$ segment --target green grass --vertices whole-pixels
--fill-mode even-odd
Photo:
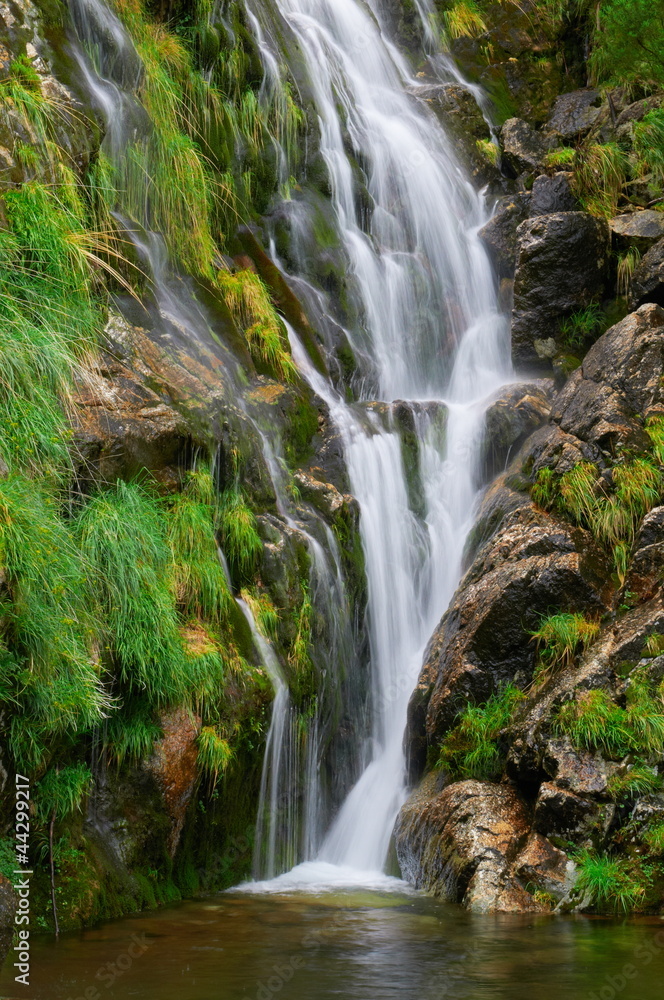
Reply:
[[[658,414],[647,418],[645,428],[647,433],[650,438],[654,455],[659,465],[664,465],[664,415]]]
[[[234,581],[250,581],[256,569],[262,553],[262,543],[257,531],[256,520],[240,489],[230,487],[220,497],[220,525],[223,551],[227,559]]]
[[[587,850],[582,850],[574,859],[577,866],[577,876],[575,887],[578,894],[588,898],[591,906],[600,911],[612,911],[618,913],[625,913],[636,909],[644,900],[646,889],[635,875],[626,859],[616,859]]]
[[[644,836],[644,841],[654,855],[664,855],[664,821],[661,821],[653,825],[647,830]]]
[[[662,790],[664,782],[655,769],[643,763],[637,762],[625,771],[612,776],[608,781],[607,789],[611,797],[617,801],[628,800],[656,793]]]
[[[205,726],[201,730],[197,739],[198,751],[198,765],[200,770],[209,777],[214,786],[217,782],[219,774],[226,770],[233,758],[233,751],[227,740],[221,737],[213,727]]]
[[[290,350],[283,325],[271,301],[268,290],[257,274],[250,270],[243,270],[233,273],[221,269],[217,274],[216,281],[233,316],[244,331],[250,353],[258,370],[285,382],[297,381],[298,373],[290,354]]]
[[[591,644],[599,632],[599,623],[588,620],[584,615],[577,613],[558,613],[543,618],[538,629],[530,634],[537,643],[538,651],[538,663],[535,676],[539,680],[553,673],[571,666],[577,654]]]
[[[484,159],[493,166],[497,168],[500,158],[500,148],[493,142],[489,140],[479,139],[476,142],[477,150]]]
[[[213,481],[208,467],[201,467],[189,474],[183,491],[172,500],[168,516],[168,542],[172,556],[173,584],[181,612],[186,616],[196,616],[210,622],[221,623],[226,617],[233,599],[219,555],[216,531],[220,522],[220,513]]]
[[[104,734],[104,749],[108,759],[120,767],[125,761],[135,765],[151,756],[155,743],[163,736],[163,732],[149,708],[140,702],[136,703],[128,702],[111,715]]]
[[[82,810],[83,803],[89,792],[92,784],[92,775],[87,764],[80,763],[59,768],[51,768],[40,780],[35,790],[38,816],[44,824],[54,815],[57,821],[65,820],[74,812]]]
[[[262,635],[267,638],[273,640],[277,638],[280,619],[279,614],[268,594],[259,591],[255,588],[243,588],[240,595],[250,609],[257,626]]]
[[[593,303],[587,307],[574,313],[562,321],[560,331],[565,345],[571,350],[577,350],[583,348],[602,331],[604,315],[600,305]]]
[[[635,247],[631,247],[618,257],[617,276],[617,289],[618,295],[627,296],[630,294],[633,274],[641,259],[641,253],[639,249]]]
[[[660,633],[653,633],[647,637],[643,651],[643,655],[647,657],[656,657],[664,654],[664,635]]]
[[[143,486],[118,482],[115,487],[95,496],[78,515],[75,526],[82,556],[89,566],[106,633],[106,648],[118,670],[119,676],[130,692],[145,693],[151,705],[166,705],[181,702],[189,693],[188,663],[181,638],[175,600],[169,585],[169,571],[173,556],[167,540],[167,524],[159,500]]]
[[[650,175],[652,182],[661,189],[664,184],[664,108],[658,108],[645,115],[642,121],[634,123],[633,149],[640,161],[639,166],[639,174],[644,175]]]
[[[573,188],[585,210],[599,217],[612,217],[618,213],[618,203],[626,182],[629,166],[626,154],[616,143],[591,143],[579,147],[576,151],[574,162]]]
[[[576,155],[575,149],[568,147],[564,147],[552,151],[545,156],[545,164],[547,168],[552,169],[569,166],[574,166]]]
[[[288,655],[288,662],[296,673],[303,673],[309,669],[311,665],[310,651],[311,647],[312,617],[313,610],[308,589],[303,583],[303,597],[299,608],[295,614],[295,634]]]
[[[464,37],[476,37],[486,32],[486,24],[484,20],[481,5],[474,0],[456,0],[451,7],[443,11],[443,23],[445,34],[451,39],[458,39]]]
[[[576,699],[561,706],[554,721],[554,731],[559,735],[567,735],[577,747],[599,751],[613,759],[619,759],[632,752],[643,758],[655,757],[664,753],[664,702],[661,692],[653,689],[642,671],[634,671],[631,675],[624,708],[614,702],[608,693],[602,690],[582,692]]]
[[[499,778],[505,762],[498,745],[499,733],[511,724],[516,709],[525,696],[517,687],[509,684],[500,693],[492,695],[485,705],[479,706],[470,705],[463,711],[455,728],[446,736],[441,745],[439,766],[448,768],[461,777],[488,780]]]

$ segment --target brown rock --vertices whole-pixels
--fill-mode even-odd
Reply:
[[[531,834],[525,847],[514,862],[514,871],[518,878],[529,888],[534,887],[551,895],[558,900],[564,897],[573,884],[573,867],[566,854],[554,846],[542,835],[536,832]]]
[[[641,600],[649,600],[661,589],[664,575],[664,506],[659,506],[651,510],[645,517],[640,527],[635,543],[631,560],[626,589],[634,594]]]
[[[155,745],[154,754],[147,766],[157,781],[162,793],[165,807],[171,820],[171,830],[167,845],[170,856],[173,857],[177,848],[184,823],[187,808],[199,774],[197,759],[197,739],[202,721],[183,706],[161,717],[160,723],[165,736]]]
[[[552,783],[542,783],[535,806],[533,829],[545,836],[558,836],[577,841],[587,838],[592,828],[598,825],[606,826],[616,808],[611,804],[603,805],[565,790]]]

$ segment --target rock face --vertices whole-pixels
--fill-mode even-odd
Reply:
[[[490,256],[498,275],[502,278],[512,278],[515,273],[517,249],[517,229],[530,213],[530,198],[526,193],[499,199],[491,220],[478,232]]]
[[[664,307],[664,238],[651,247],[639,263],[634,272],[631,285],[631,304],[633,309],[647,302],[652,302]]]
[[[647,252],[653,245],[664,238],[664,213],[650,210],[632,212],[618,216],[610,220],[609,224],[616,246],[620,250],[624,250],[634,246],[643,253]]]
[[[395,831],[397,855],[403,874],[418,888],[425,889],[451,902],[461,902],[474,912],[508,912],[540,909],[512,874],[511,864],[525,845],[530,825],[528,808],[510,785],[492,785],[476,781],[457,782],[436,793],[436,775],[432,775],[427,784],[412,796],[401,811]]]
[[[540,168],[548,151],[548,147],[542,136],[523,120],[516,118],[511,118],[506,121],[502,128],[500,137],[503,154],[503,169],[514,177],[518,176],[525,171],[534,171]]]
[[[484,460],[489,476],[503,468],[511,455],[515,454],[526,437],[548,420],[553,400],[556,394],[553,379],[542,379],[524,383],[514,383],[502,390],[486,411],[484,446]]]
[[[193,715],[188,709],[181,707],[164,716],[161,721],[164,736],[155,746],[154,754],[148,766],[150,771],[155,777],[163,795],[165,807],[171,820],[171,829],[167,844],[171,858],[175,855],[184,823],[188,805],[199,775],[197,761],[198,750],[196,741],[201,728],[201,720]]]
[[[600,116],[601,110],[597,106],[600,100],[600,93],[590,87],[560,95],[555,102],[553,113],[547,124],[548,129],[557,133],[565,142],[588,133]]]
[[[562,319],[587,305],[602,293],[606,279],[610,248],[609,233],[607,223],[583,212],[562,212],[526,220],[517,228],[517,262],[512,320],[512,347],[514,360],[517,365],[533,367],[546,367],[546,358],[550,356],[548,343],[555,343]]]
[[[571,190],[569,176],[564,170],[551,175],[542,174],[535,179],[531,192],[529,215],[534,217],[564,212],[576,212],[579,208],[578,200]]]
[[[659,800],[645,795],[626,802],[614,790],[633,762],[578,745],[553,723],[561,704],[585,700],[597,691],[622,706],[636,665],[658,686],[664,676],[664,656],[644,660],[648,637],[664,634],[661,567],[664,557],[664,507],[655,505],[641,520],[632,545],[628,569],[621,590],[610,554],[585,530],[536,506],[527,489],[544,467],[558,476],[584,461],[594,462],[609,481],[615,456],[644,454],[651,446],[643,427],[648,416],[664,413],[664,308],[647,303],[606,332],[593,346],[578,369],[551,402],[551,382],[510,386],[489,411],[490,419],[501,425],[504,405],[510,413],[517,400],[541,393],[540,425],[525,441],[508,470],[486,491],[466,551],[467,572],[429,644],[419,682],[410,702],[406,743],[412,781],[415,785],[468,704],[481,705],[509,680],[525,692],[508,726],[497,735],[496,748],[505,764],[499,783],[469,780],[461,773],[435,769],[426,774],[403,808],[396,826],[397,853],[405,875],[414,883],[475,910],[515,910],[592,905],[572,893],[576,875],[566,845],[613,851],[615,831],[629,819],[638,843]],[[537,651],[530,635],[546,616],[567,610],[582,613],[602,625],[594,642],[566,667],[548,676],[532,678]],[[638,606],[629,611],[619,604],[624,593]]]

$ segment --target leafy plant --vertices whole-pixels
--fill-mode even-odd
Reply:
[[[461,776],[488,780],[498,777],[502,771],[504,760],[498,745],[498,738],[501,731],[510,725],[517,707],[524,698],[523,692],[509,683],[502,691],[491,696],[484,706],[469,706],[463,711],[455,728],[446,736],[441,745],[439,766],[448,767]]]
[[[600,333],[602,328],[603,314],[601,307],[597,303],[593,303],[587,307],[574,313],[562,321],[560,328],[565,344],[571,349],[580,349],[590,340]]]
[[[225,771],[233,758],[233,752],[227,740],[219,736],[214,727],[208,726],[202,728],[197,739],[198,751],[198,767],[211,778],[213,786],[217,782],[219,774]]]
[[[646,832],[643,839],[653,854],[660,855],[664,855],[664,822],[659,822],[649,828]]]
[[[80,763],[60,768],[50,768],[38,783],[36,791],[37,812],[42,822],[47,822],[54,816],[57,822],[64,820],[73,812],[80,811],[92,784],[92,773],[86,764]]]
[[[257,531],[256,520],[241,491],[236,488],[226,489],[220,499],[220,523],[223,549],[230,566],[234,578],[242,580],[251,579],[262,552],[262,543]]]
[[[640,174],[649,173],[654,183],[660,186],[664,185],[664,109],[658,108],[647,113],[641,121],[634,124],[633,149],[640,161]]]

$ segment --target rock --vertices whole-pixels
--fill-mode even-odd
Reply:
[[[525,171],[537,171],[542,165],[549,148],[543,138],[523,120],[516,118],[511,118],[506,121],[502,127],[500,137],[503,154],[502,158],[503,168],[515,178]]]
[[[551,176],[543,174],[536,178],[532,187],[529,211],[529,216],[534,217],[563,212],[574,212],[579,210],[579,203],[571,188],[568,172],[560,171]]]
[[[643,257],[635,269],[631,283],[631,308],[635,309],[644,303],[652,302],[664,307],[664,238],[652,246]]]
[[[616,127],[619,128],[624,125],[642,120],[647,113],[660,107],[662,103],[661,95],[655,95],[639,100],[630,104],[621,111],[616,120]]]
[[[333,522],[343,510],[350,511],[355,521],[359,514],[359,507],[354,497],[348,494],[342,494],[330,483],[321,482],[308,472],[300,470],[295,473],[293,477],[304,499],[308,501],[328,519]]]
[[[166,811],[171,821],[171,829],[167,844],[168,853],[173,859],[178,846],[188,806],[199,775],[197,738],[201,727],[201,720],[186,708],[180,707],[164,715],[160,721],[164,736],[155,746],[153,756],[145,766],[155,778],[162,792]]]
[[[517,247],[517,227],[528,217],[530,198],[526,193],[499,199],[492,217],[486,225],[479,231],[479,235],[487,249],[499,278],[512,278],[515,272]]]
[[[608,779],[606,765],[602,758],[588,751],[580,750],[572,746],[568,739],[548,739],[543,752],[542,765],[544,771],[551,778],[551,783],[560,789],[570,791],[576,794],[600,795],[606,792]]]
[[[664,408],[664,310],[655,304],[646,304],[607,331],[589,350],[581,366],[571,377],[554,403],[551,418],[565,432],[608,451],[621,447],[643,450],[649,446],[649,440],[643,429],[643,418]]]
[[[548,129],[556,133],[564,140],[569,140],[583,135],[589,132],[601,114],[601,110],[597,105],[600,100],[599,92],[590,88],[586,88],[560,95],[555,102],[553,113],[547,124]]]
[[[575,843],[583,842],[589,835],[593,827],[599,826],[606,827],[612,818],[615,811],[613,804],[603,804],[582,797],[570,791],[562,789],[551,783],[544,782],[540,787],[535,807],[533,830],[547,837],[559,837],[570,840],[574,839]]]
[[[648,209],[620,215],[610,220],[609,225],[615,243],[618,250],[625,250],[631,247],[635,247],[643,253],[647,252],[653,245],[664,238],[664,213]]]
[[[647,600],[653,597],[661,587],[664,563],[664,507],[660,506],[651,510],[644,518],[635,541],[630,564],[629,573],[626,583],[626,589],[635,595],[640,600]]]
[[[553,400],[556,395],[555,384],[552,379],[543,379],[530,382],[516,383],[509,385],[502,390],[488,408],[485,416],[484,461],[490,473],[503,468],[510,457],[533,431],[548,421]]]
[[[514,862],[514,871],[520,881],[532,891],[531,887],[543,891],[557,900],[562,899],[573,886],[573,865],[563,851],[555,847],[541,834],[532,832],[524,849]]]
[[[540,511],[524,496],[522,504],[504,515],[498,529],[478,550],[473,563],[436,631],[426,653],[421,679],[420,702],[430,695],[426,712],[426,734],[429,745],[438,743],[454,722],[458,712],[469,702],[484,702],[500,685],[513,680],[525,684],[532,676],[536,653],[530,634],[552,607],[599,612],[606,606],[602,594],[609,570],[588,536]]]
[[[457,782],[436,793],[436,776],[431,774],[401,809],[395,829],[397,855],[403,876],[416,886],[452,902],[461,902],[474,912],[521,912],[541,909],[512,875],[510,864],[525,844],[530,826],[528,808],[512,787],[471,781]]]
[[[18,904],[18,898],[9,880],[0,874],[0,969],[11,948],[15,926],[14,919]]]
[[[513,357],[516,364],[543,368],[544,363],[535,350],[535,342],[558,338],[561,320],[576,310],[586,307],[604,288],[610,252],[609,230],[606,222],[583,212],[564,212],[527,219],[517,229],[518,250],[512,319],[512,341]]]

